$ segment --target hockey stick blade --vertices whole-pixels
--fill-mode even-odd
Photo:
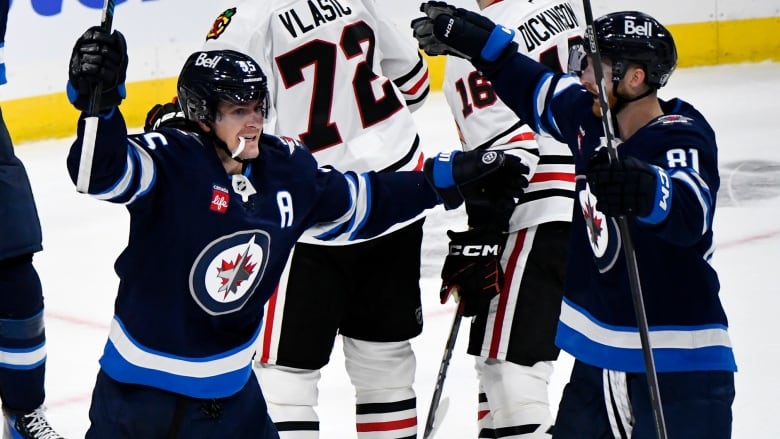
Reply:
[[[102,84],[98,83],[92,93],[90,101],[90,109],[89,116],[85,118],[83,140],[76,185],[76,190],[80,193],[87,193],[90,179],[97,131],[100,96],[102,92]],[[107,32],[111,31],[114,13],[115,0],[105,0],[102,11],[101,28]]]
[[[443,419],[444,419],[448,412],[449,404],[449,397],[443,397],[436,411],[430,431],[428,431],[423,435],[423,439],[430,439],[434,438],[439,429],[442,424]]]
[[[462,306],[458,306],[446,344],[442,360],[440,366],[434,391],[428,412],[423,437],[425,439],[432,437],[438,413],[443,390],[444,382],[449,364],[455,344],[462,317]]]

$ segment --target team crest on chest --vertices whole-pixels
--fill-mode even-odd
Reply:
[[[621,243],[617,221],[613,218],[607,217],[596,208],[597,200],[590,191],[587,183],[585,189],[578,192],[580,206],[584,220],[586,232],[599,272],[603,273],[611,269],[617,259],[619,251],[621,247]]]
[[[258,230],[240,232],[220,238],[208,244],[195,261],[190,272],[190,290],[193,297],[203,310],[212,315],[226,314],[240,310],[251,297],[262,278],[267,264],[270,245],[270,237],[266,232]]]

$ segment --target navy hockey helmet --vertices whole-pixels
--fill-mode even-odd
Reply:
[[[644,13],[636,11],[623,11],[608,14],[598,18],[594,22],[594,28],[599,51],[602,57],[607,58],[612,61],[613,81],[621,81],[629,65],[636,64],[643,66],[646,72],[646,83],[656,89],[665,85],[677,65],[677,53],[675,43],[670,32],[659,22],[652,17]]]
[[[177,89],[178,99],[186,118],[193,121],[214,121],[217,105],[223,101],[238,104],[242,104],[256,100],[260,100],[266,114],[268,96],[267,78],[259,66],[251,57],[232,50],[196,51],[186,60],[178,79]]]

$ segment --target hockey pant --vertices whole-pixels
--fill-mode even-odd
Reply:
[[[204,399],[194,398],[151,387],[117,382],[100,369],[98,374],[89,411],[90,426],[85,436],[86,439],[129,438],[138,439],[156,438],[199,439],[225,438],[236,439],[280,439],[268,414],[263,395],[256,379],[250,376],[243,388],[229,397],[216,399]]]
[[[603,438],[632,439],[655,439],[657,435],[646,375],[606,370],[589,365],[577,360],[574,364],[569,382],[565,387],[559,408],[553,438],[558,439],[599,439]],[[702,371],[698,372],[670,372],[657,374],[660,396],[668,438],[703,439],[727,439],[731,438],[732,416],[731,406],[735,397],[734,376],[732,372],[720,371]]]
[[[356,425],[357,437],[363,439],[390,439],[415,438],[417,434],[416,396],[412,387],[417,362],[409,342],[367,342],[342,336],[346,370],[355,389],[356,401]],[[318,383],[321,375],[319,370],[306,370],[267,364],[257,364],[255,369],[267,400],[270,414],[282,439],[319,439],[319,418],[314,408],[318,402]]]
[[[476,357],[476,367],[479,384],[479,398],[478,421],[479,438],[547,439],[551,438],[553,421],[549,407],[548,386],[553,367],[551,362],[539,362],[529,367],[501,360]]]

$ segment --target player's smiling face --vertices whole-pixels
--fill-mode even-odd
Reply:
[[[244,148],[237,158],[246,159],[253,159],[259,155],[259,142],[263,127],[263,117],[264,109],[262,101],[255,100],[244,104],[236,104],[222,101],[218,106],[213,124],[213,128],[217,137],[226,143],[230,151],[236,151],[243,138]]]

